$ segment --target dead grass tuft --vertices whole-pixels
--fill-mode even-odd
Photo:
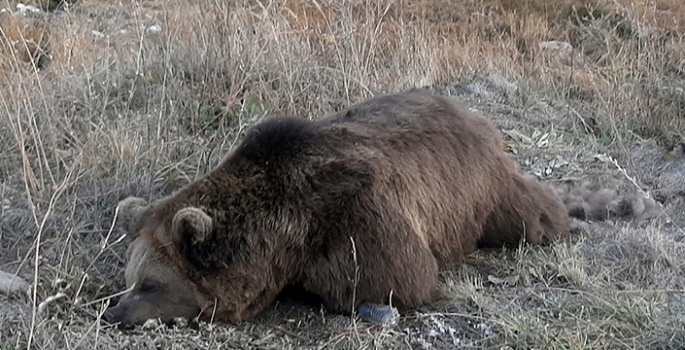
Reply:
[[[3,71],[12,70],[15,66],[30,63],[38,67],[42,67],[46,65],[48,60],[50,33],[44,20],[34,17],[27,17],[7,11],[4,11],[0,13],[0,69]]]

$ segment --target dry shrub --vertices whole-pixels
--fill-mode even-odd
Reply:
[[[4,11],[0,13],[0,64],[3,70],[11,69],[14,66],[25,62],[32,63],[39,67],[45,66],[49,48],[48,46],[50,33],[44,20],[16,15],[8,11]]]
[[[21,1],[17,1],[28,5],[32,5],[45,11],[52,11],[62,6],[74,4],[78,0],[25,0]]]
[[[657,27],[664,30],[669,34],[682,35],[685,28],[685,2],[677,0],[621,0],[617,2],[626,10],[630,13],[632,17],[641,22],[651,26]]]

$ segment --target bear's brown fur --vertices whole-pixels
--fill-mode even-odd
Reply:
[[[314,123],[296,118],[275,118],[254,126],[235,150],[216,169],[172,195],[146,206],[140,199],[126,199],[120,206],[120,215],[133,240],[126,275],[127,285],[134,288],[104,316],[110,321],[131,324],[153,317],[168,318],[201,312],[203,318],[238,322],[261,312],[287,286],[296,285],[320,297],[332,312],[349,312],[364,302],[387,303],[392,292],[392,304],[400,309],[413,308],[431,301],[436,294],[439,268],[460,262],[480,245],[518,244],[522,240],[537,244],[569,235],[569,220],[565,207],[552,189],[520,174],[503,150],[503,143],[494,126],[446,98],[416,91],[374,98]],[[176,312],[165,307],[173,301],[185,306]],[[140,303],[151,303],[140,312]]]

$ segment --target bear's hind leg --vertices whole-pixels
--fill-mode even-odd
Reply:
[[[528,205],[535,210],[528,212],[524,212],[529,216],[524,216],[526,224],[529,224],[530,229],[526,229],[526,241],[533,244],[543,244],[548,243],[556,239],[569,236],[570,232],[570,221],[566,207],[551,187],[541,183],[530,177],[521,177],[522,185],[528,195],[525,197],[523,205]]]
[[[523,238],[527,242],[533,244],[542,244],[547,243],[559,237],[565,237],[569,235],[569,218],[565,207],[552,188],[539,182],[532,178],[514,174],[511,188],[501,195],[499,204],[486,222],[483,236],[479,242],[480,246],[500,247],[504,245],[517,245]]]

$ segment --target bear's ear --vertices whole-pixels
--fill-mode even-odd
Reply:
[[[178,211],[175,215],[172,221],[172,238],[177,245],[183,250],[188,244],[195,245],[203,243],[213,231],[213,222],[212,218],[199,208],[192,207],[188,207]]]
[[[147,203],[144,199],[136,197],[129,197],[119,202],[117,209],[118,210],[117,217],[117,225],[124,230],[131,236],[131,239],[135,239],[137,235],[135,228],[140,218],[141,214],[147,205]]]

